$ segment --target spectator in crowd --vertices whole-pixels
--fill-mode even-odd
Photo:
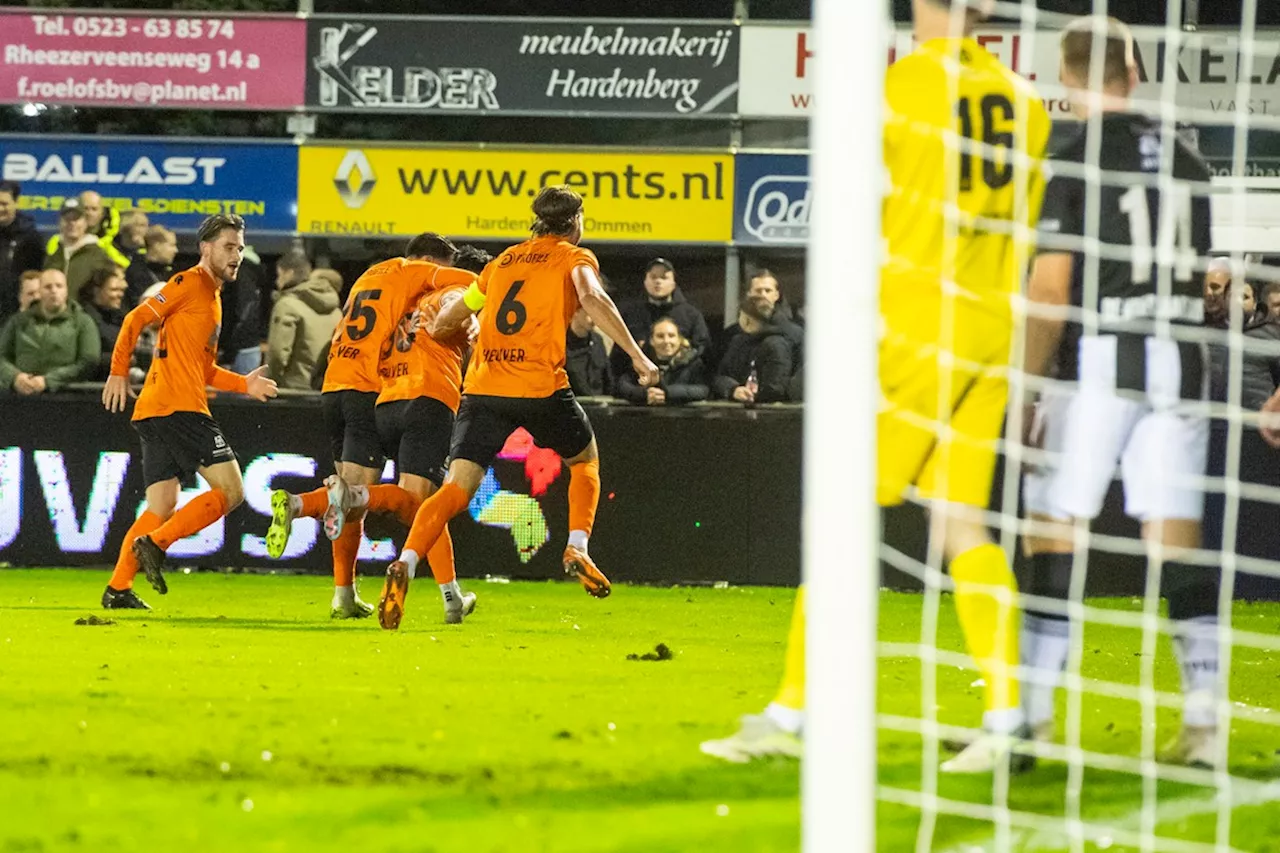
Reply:
[[[595,323],[580,306],[571,319],[566,335],[566,369],[574,395],[581,397],[601,396],[611,394],[613,383],[612,372],[604,338],[595,328]]]
[[[792,346],[786,336],[771,321],[773,307],[765,296],[753,296],[744,300],[739,311],[739,332],[730,342],[719,366],[713,387],[717,398],[747,403],[768,403],[787,401],[788,387],[793,374]]]
[[[1248,281],[1241,281],[1239,287],[1232,286],[1231,293],[1240,306],[1243,324],[1246,328],[1254,322],[1258,308],[1254,284]]]
[[[767,300],[772,307],[772,316],[771,323],[786,336],[792,348],[793,369],[798,370],[803,364],[803,329],[794,319],[793,310],[780,289],[776,276],[767,269],[760,269],[751,275],[747,284],[747,289],[742,298],[761,297]],[[720,338],[720,343],[716,352],[717,359],[723,358],[730,342],[742,331],[737,323],[725,329]]]
[[[265,284],[265,274],[259,257],[253,247],[246,245],[237,277],[234,281],[224,282],[222,292],[223,324],[219,342],[219,363],[241,374],[247,374],[261,365],[263,356],[260,288]]]
[[[10,318],[0,330],[0,387],[25,396],[59,390],[68,383],[84,379],[99,361],[102,353],[98,330],[79,304],[68,300],[67,278],[60,270],[48,269],[42,273],[39,299],[25,311]]]
[[[696,307],[687,301],[677,284],[673,265],[667,259],[655,258],[647,266],[644,282],[645,296],[624,301],[619,306],[620,313],[634,339],[639,342],[645,341],[654,322],[663,317],[670,317],[677,325],[682,336],[690,341],[696,353],[705,356],[711,343],[710,334],[704,317]],[[620,347],[614,349],[613,376],[621,376],[631,370],[630,361]]]
[[[150,224],[146,213],[137,208],[130,208],[122,213],[119,232],[115,237],[112,244],[115,250],[128,261],[120,266],[127,271],[129,267],[134,265],[145,266],[145,236]]]
[[[24,311],[39,299],[41,284],[41,271],[37,269],[24,271],[19,279],[18,292],[18,312]]]
[[[142,301],[144,293],[153,285],[165,283],[173,274],[173,263],[177,253],[177,238],[174,232],[159,225],[154,225],[147,228],[144,237],[143,264],[132,263],[126,270],[126,278],[128,286],[128,304],[135,307]]]
[[[105,380],[109,374],[112,352],[126,314],[124,303],[127,286],[123,269],[115,265],[95,270],[90,282],[81,289],[78,296],[81,305],[98,330],[101,347],[101,354],[97,368],[89,378],[96,380]]]
[[[681,335],[677,324],[669,317],[663,317],[653,324],[645,350],[659,368],[661,377],[657,385],[645,388],[641,386],[633,370],[618,378],[618,396],[634,404],[653,406],[680,405],[707,399],[709,391],[701,355],[696,352],[689,341]]]
[[[88,220],[80,201],[74,198],[68,198],[63,203],[59,216],[59,238],[50,242],[51,252],[45,257],[44,268],[58,270],[64,273],[68,288],[75,293],[89,282],[95,270],[109,266],[113,263],[94,235],[88,232]]]
[[[282,388],[310,391],[316,364],[324,357],[342,313],[338,296],[342,283],[339,276],[336,288],[332,281],[320,271],[314,271],[305,253],[298,249],[292,249],[281,256],[276,265],[277,297],[270,316],[267,351],[268,374]]]
[[[1267,322],[1274,324],[1280,323],[1280,282],[1272,281],[1263,287],[1261,293],[1261,307],[1265,309],[1264,316]]]
[[[40,238],[33,219],[27,214],[19,211],[17,205],[21,194],[20,185],[10,181],[0,181],[0,323],[19,310],[20,279],[25,272],[40,269],[44,260]]]
[[[114,242],[120,230],[121,219],[120,212],[114,208],[105,205],[99,193],[92,191],[85,191],[78,195],[64,200],[63,209],[74,202],[84,211],[86,219],[86,233],[93,236],[108,258],[117,265],[128,268],[129,259],[117,249]],[[63,239],[60,233],[50,238],[46,246],[46,255],[53,255],[57,253]]]
[[[1209,261],[1204,281],[1204,304],[1205,324],[1213,327],[1226,328],[1228,319],[1227,290],[1232,280],[1232,267],[1229,259],[1218,257]]]

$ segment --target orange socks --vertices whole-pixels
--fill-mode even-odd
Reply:
[[[298,517],[320,518],[328,507],[328,496],[326,488],[322,487],[299,495],[302,506]]]
[[[335,586],[342,587],[353,586],[356,564],[362,536],[365,511],[360,508],[348,513],[340,535],[332,544],[333,571]]]
[[[428,553],[442,535],[449,520],[466,508],[469,500],[464,490],[452,482],[447,482],[418,508],[416,516],[404,545],[404,550],[411,550],[420,556]]]
[[[578,463],[570,467],[570,480],[568,492],[569,512],[569,527],[571,531],[581,531],[587,535],[591,534],[601,491],[599,468],[599,459],[591,461]]]
[[[367,510],[371,512],[388,512],[394,514],[407,529],[413,526],[417,511],[421,503],[416,496],[396,484],[380,484],[367,486],[368,497]]]
[[[446,584],[456,580],[453,543],[447,524],[429,552],[427,557],[433,577],[438,584]]]
[[[124,590],[131,588],[139,567],[133,553],[132,546],[137,537],[151,533],[163,524],[163,519],[148,510],[140,515],[128,530],[122,543],[117,561],[109,583],[113,589]]]
[[[166,550],[174,543],[205,528],[226,514],[228,505],[224,492],[219,489],[213,489],[195,497],[151,533],[151,539],[161,550]]]

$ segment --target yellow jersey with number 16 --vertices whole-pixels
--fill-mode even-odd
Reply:
[[[929,40],[888,69],[885,85],[884,156],[888,179],[882,225],[885,252],[881,277],[880,312],[889,332],[918,340],[945,343],[946,332],[940,328],[945,294],[954,294],[955,334],[963,335],[964,318],[976,310],[985,315],[982,325],[1007,317],[1012,330],[1012,294],[1019,291],[1032,248],[1031,230],[1038,216],[1044,185],[1042,163],[1050,131],[1050,118],[1033,88],[971,38]]]

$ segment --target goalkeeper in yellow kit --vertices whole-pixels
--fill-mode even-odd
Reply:
[[[1010,753],[1014,741],[1026,733],[1015,670],[1019,660],[1016,582],[1002,550],[993,543],[984,521],[1007,399],[1007,378],[1015,323],[1013,303],[1031,252],[1030,228],[1038,216],[1044,183],[1041,166],[1050,130],[1049,117],[1031,85],[1004,66],[968,35],[991,1],[957,0],[914,0],[914,29],[919,48],[890,67],[885,82],[884,156],[889,182],[883,209],[884,252],[880,289],[882,329],[879,358],[882,406],[878,419],[878,500],[883,506],[900,503],[912,487],[931,513],[931,526],[956,587],[956,605],[965,640],[985,680],[984,734],[941,769],[959,773],[989,772],[1002,760],[1021,770],[1032,759]],[[702,744],[703,752],[739,762],[771,754],[799,755],[804,710],[803,588],[797,598],[781,692],[762,715],[747,717],[736,736]],[[963,25],[965,37],[952,36]]]

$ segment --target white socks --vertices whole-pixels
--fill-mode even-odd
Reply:
[[[355,597],[355,593],[354,586],[335,586],[333,598],[333,607],[349,607],[354,605]]]
[[[456,580],[439,585],[439,587],[446,610],[459,610],[462,606],[462,592],[459,585]]]
[[[348,489],[349,503],[347,509],[348,511],[360,508],[367,507],[369,499],[368,487],[363,485],[349,485]]]
[[[1027,722],[1033,727],[1053,720],[1055,715],[1055,693],[1067,661],[1069,650],[1069,622],[1065,619],[1056,619],[1031,613],[1024,613],[1021,642],[1021,660],[1027,671],[1022,683],[1023,705]]]
[[[584,553],[588,551],[588,535],[586,531],[580,530],[570,530],[568,540],[568,545],[575,548]]]
[[[408,576],[412,581],[416,576],[416,570],[420,557],[413,549],[405,549],[400,556],[400,561],[406,563]]]
[[[1021,706],[1008,709],[996,711],[986,711],[983,715],[983,727],[986,731],[997,734],[1012,734],[1026,722],[1026,716]]]
[[[1219,663],[1218,620],[1216,616],[1204,616],[1177,622],[1174,629],[1173,645],[1182,673],[1182,688],[1184,696],[1183,726],[1208,727],[1217,725],[1216,703],[1219,697]]]

